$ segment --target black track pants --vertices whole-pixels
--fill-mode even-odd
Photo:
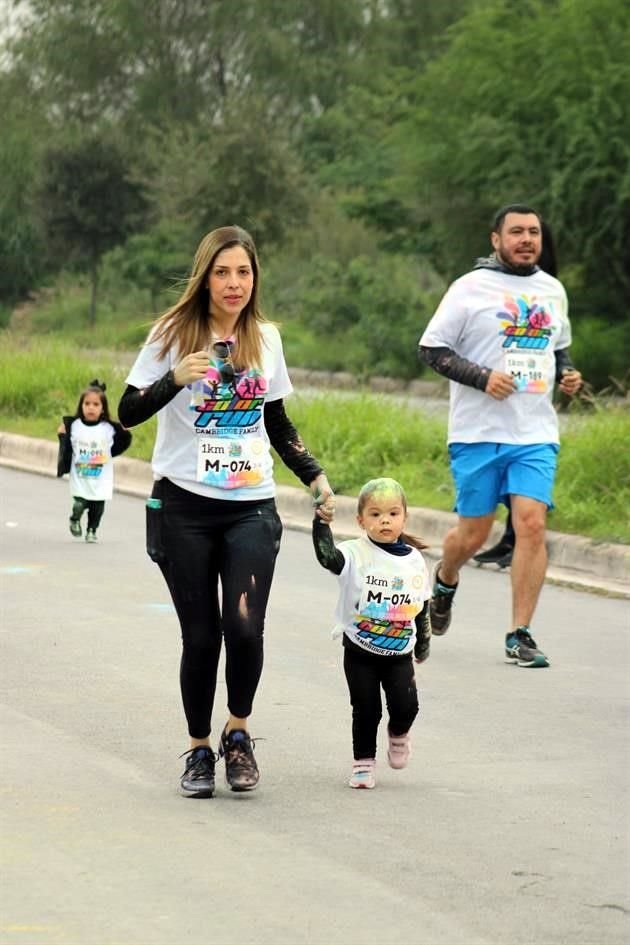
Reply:
[[[385,694],[388,716],[388,729],[394,735],[402,735],[409,731],[419,711],[419,703],[411,654],[387,657],[362,651],[351,643],[344,642],[344,670],[349,689],[352,708],[352,727],[353,755],[355,759],[372,758],[376,757],[377,731],[382,715],[381,686]]]

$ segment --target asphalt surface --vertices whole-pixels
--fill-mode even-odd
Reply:
[[[553,663],[548,670],[523,670],[503,663],[502,644],[509,604],[509,577],[496,571],[466,569],[451,631],[432,643],[432,658],[417,671],[423,712],[414,729],[414,754],[406,771],[388,769],[382,725],[375,791],[352,791],[345,785],[351,761],[350,716],[338,642],[329,640],[337,581],[317,565],[306,533],[286,529],[267,619],[265,668],[252,722],[262,776],[259,791],[241,796],[226,790],[220,764],[217,795],[211,800],[186,800],[176,793],[187,741],[178,692],[179,631],[161,576],[143,552],[144,510],[142,500],[117,493],[107,507],[97,546],[72,538],[67,530],[68,482],[0,468],[2,703],[2,764],[0,768],[3,820],[0,943],[75,945],[249,945],[623,945],[630,941],[629,747],[630,649],[628,602],[560,587],[544,587],[534,632]],[[225,687],[220,682],[213,726],[219,732],[225,718]]]

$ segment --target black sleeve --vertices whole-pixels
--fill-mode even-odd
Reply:
[[[554,351],[555,363],[555,376],[556,382],[560,382],[563,372],[574,370],[574,366],[570,357],[569,348],[559,349]]]
[[[121,454],[130,446],[132,439],[132,434],[119,423],[115,422],[111,422],[114,429],[114,438],[111,451],[113,457]]]
[[[57,477],[61,477],[65,474],[70,472],[72,457],[72,449],[70,431],[70,427],[74,418],[64,416],[62,419],[65,429],[63,433],[58,433]]]
[[[322,566],[336,575],[340,574],[343,569],[345,561],[343,554],[336,548],[330,527],[319,518],[315,516],[312,526],[312,538],[316,556],[318,561]]]
[[[414,648],[414,655],[417,663],[424,662],[430,655],[431,627],[429,611],[429,602],[427,599],[421,612],[415,617],[416,633],[416,642]]]
[[[418,355],[419,359],[423,360],[438,373],[461,384],[485,391],[491,370],[491,368],[483,367],[458,355],[451,349],[447,347],[435,347],[419,346]]]
[[[139,389],[130,385],[126,388],[119,403],[117,413],[122,424],[126,427],[132,427],[144,422],[154,415],[174,398],[179,391],[184,389],[175,383],[172,370],[169,370],[164,376],[145,388]]]
[[[431,628],[429,610],[430,601],[428,599],[424,604],[423,609],[415,616],[415,621],[417,632],[419,637],[427,638],[431,636]]]
[[[283,462],[300,480],[307,487],[323,470],[317,461],[307,449],[303,443],[296,429],[286,414],[282,399],[265,403],[264,414],[264,422],[271,444]]]

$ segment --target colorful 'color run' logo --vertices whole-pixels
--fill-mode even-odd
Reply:
[[[503,348],[515,347],[519,349],[543,349],[547,347],[553,330],[552,326],[552,316],[537,299],[524,296],[515,296],[505,295],[504,300],[504,310],[499,311],[496,317],[502,321]]]

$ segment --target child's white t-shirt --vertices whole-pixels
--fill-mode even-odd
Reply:
[[[467,273],[450,286],[420,340],[421,345],[431,347],[447,347],[480,366],[513,374],[519,389],[501,402],[482,391],[450,380],[449,442],[483,442],[516,444],[557,443],[559,439],[557,416],[552,401],[555,378],[554,350],[567,348],[572,342],[566,294],[561,282],[542,271],[524,277],[481,268]]]
[[[342,542],[337,546],[346,560],[339,576],[340,592],[335,613],[336,624],[333,631],[333,638],[344,634],[355,644],[366,651],[383,656],[399,656],[412,652],[416,637],[415,618],[431,595],[429,574],[422,554],[414,547],[408,555],[394,555],[380,548],[365,536]]]
[[[85,424],[82,419],[78,418],[71,423],[70,432],[72,452],[69,481],[72,495],[95,501],[111,500],[113,492],[113,463],[111,451],[115,433],[114,427],[106,420],[94,425]]]
[[[229,500],[256,500],[274,497],[275,490],[270,442],[263,422],[264,402],[281,399],[293,391],[284,358],[280,334],[274,324],[264,323],[260,326],[263,338],[263,362],[260,369],[250,369],[233,375],[225,370],[225,362],[209,352],[209,369],[204,379],[182,389],[157,415],[157,435],[151,460],[155,479],[167,478],[180,487],[207,497]],[[178,355],[170,350],[162,360],[157,359],[160,344],[148,338],[126,380],[128,384],[140,389],[153,383],[179,364]]]

